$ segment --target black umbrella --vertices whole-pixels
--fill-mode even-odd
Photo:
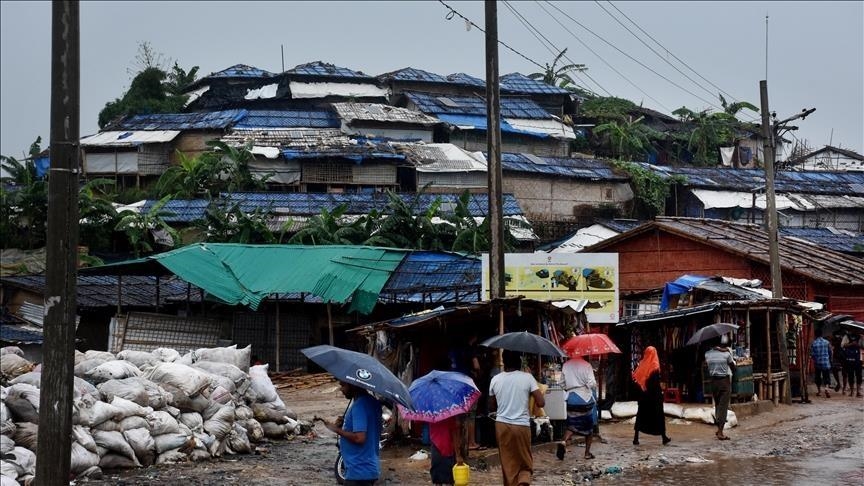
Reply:
[[[738,329],[738,325],[727,323],[716,323],[704,327],[696,331],[686,344],[687,345],[695,344],[715,338]]]
[[[547,339],[540,336],[523,331],[507,333],[489,338],[479,344],[485,346],[532,354],[539,354],[557,357],[567,357],[568,355],[553,343]]]
[[[402,381],[377,359],[369,355],[328,345],[320,345],[302,349],[301,352],[311,360],[333,375],[337,380],[358,386],[401,404],[409,409],[413,409],[409,391]]]

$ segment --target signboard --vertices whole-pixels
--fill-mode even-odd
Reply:
[[[531,299],[548,301],[571,300],[587,300],[592,302],[584,309],[590,323],[616,323],[619,319],[618,253],[507,253],[504,258],[505,286],[505,296],[523,296]],[[489,282],[489,254],[482,254],[482,290],[484,299],[490,299]]]

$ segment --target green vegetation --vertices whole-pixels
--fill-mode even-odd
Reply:
[[[566,47],[554,58],[551,65],[546,62],[544,72],[532,73],[528,75],[531,79],[539,80],[547,84],[566,89],[576,88],[576,84],[570,75],[571,72],[577,72],[587,70],[584,64],[567,64],[559,66],[558,64],[567,51]]]
[[[673,185],[685,182],[683,176],[676,176],[666,179],[652,171],[635,163],[623,161],[614,161],[615,168],[626,172],[631,178],[636,204],[634,208],[634,216],[639,218],[652,219],[656,216],[664,214],[666,201],[670,194]]]

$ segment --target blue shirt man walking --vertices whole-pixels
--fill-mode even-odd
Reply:
[[[380,463],[379,444],[382,425],[381,408],[381,403],[369,394],[366,390],[344,382],[340,382],[340,390],[351,402],[344,418],[339,417],[333,423],[320,418],[326,428],[339,435],[339,446],[346,467],[345,486],[372,486],[380,475]]]
[[[825,397],[830,399],[829,387],[830,389],[830,377],[832,357],[832,351],[830,343],[821,334],[811,343],[810,354],[814,364],[815,370],[815,380],[817,388],[817,392],[816,396],[821,396],[821,390],[824,383],[825,388]]]

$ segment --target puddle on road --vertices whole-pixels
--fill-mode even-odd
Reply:
[[[759,486],[802,485],[823,486],[827,485],[858,486],[864,484],[864,464],[861,451],[848,450],[842,453],[802,460],[766,457],[743,459],[726,459],[709,463],[644,470],[630,470],[618,475],[605,475],[591,482],[592,485],[607,485],[618,484],[690,486],[698,484],[711,484],[717,486],[737,486],[758,484]]]

